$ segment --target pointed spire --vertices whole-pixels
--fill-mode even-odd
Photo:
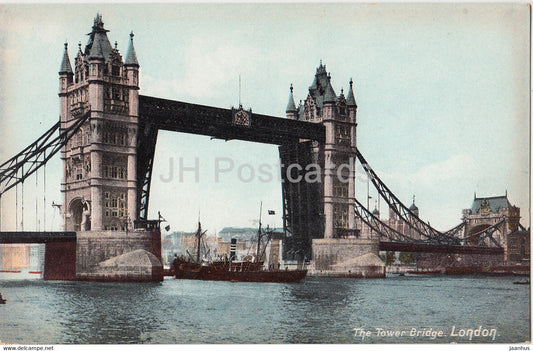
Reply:
[[[112,51],[112,47],[107,36],[107,32],[110,32],[104,28],[104,23],[103,23],[101,15],[98,13],[95,18],[91,33],[88,34],[90,37],[88,42],[85,48],[85,54],[90,58],[100,58],[99,55],[106,60],[108,59]],[[96,52],[100,49],[100,53]]]
[[[331,85],[331,77],[332,76],[328,75],[328,80],[324,96],[324,103],[328,103],[335,102],[336,100],[336,95]]]
[[[92,33],[89,33],[89,35],[96,32],[101,32],[105,33],[110,31],[104,28],[104,24],[102,20],[102,17],[100,13],[97,13],[97,14],[94,20],[92,29]]]
[[[350,88],[348,94],[347,103],[346,101],[347,106],[353,106],[357,107],[354,95],[353,88],[353,81],[351,78],[349,84],[350,84]]]
[[[293,86],[291,83],[290,90],[290,95],[288,103],[286,110],[287,113],[292,112],[297,112],[297,108],[296,108],[293,96]]]
[[[73,74],[73,72],[70,61],[68,53],[68,43],[65,42],[64,47],[64,53],[60,69],[59,74],[65,73],[68,74]]]
[[[413,202],[411,206],[409,208],[410,211],[414,212],[418,212],[418,208],[415,204],[415,195],[413,195]]]
[[[95,16],[93,27],[96,28],[103,28],[104,22],[103,24],[102,18],[100,13],[97,13],[96,18]]]
[[[96,41],[94,44],[95,47],[92,48],[89,56],[89,60],[94,59],[99,59],[103,60],[105,59],[100,41]]]
[[[133,42],[134,32],[133,34],[133,30],[130,34],[130,42],[126,59],[125,64],[127,66],[139,66],[136,55]]]
[[[378,217],[379,217],[380,213],[378,207],[378,202],[376,199],[375,203],[375,207],[373,211],[372,210],[372,214]]]

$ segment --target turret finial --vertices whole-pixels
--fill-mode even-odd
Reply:
[[[60,74],[64,73],[69,74],[73,74],[72,68],[71,67],[70,60],[68,54],[68,44],[66,40],[65,39],[64,48],[63,58],[62,60],[59,72]]]
[[[287,113],[292,113],[297,112],[297,109],[294,102],[293,93],[293,85],[291,82],[290,88],[290,92],[289,101],[286,110]]]
[[[347,106],[349,106],[357,108],[353,91],[353,82],[352,78],[350,78],[349,85],[350,86],[347,99]]]
[[[133,43],[133,40],[134,34],[132,30],[130,33],[130,42],[128,51],[125,63],[127,65],[134,65],[138,67],[139,66],[136,55]]]

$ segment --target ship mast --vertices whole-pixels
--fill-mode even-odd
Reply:
[[[197,249],[196,262],[199,263],[200,263],[200,257],[201,239],[202,233],[200,219],[200,214],[198,217],[198,229],[196,234],[197,238]]]
[[[257,242],[257,248],[256,259],[258,263],[260,259],[260,251],[261,233],[261,218],[262,206],[262,202],[261,200],[260,207],[259,224]]]

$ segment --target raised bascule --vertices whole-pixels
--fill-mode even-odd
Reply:
[[[379,251],[400,251],[492,257],[499,261],[528,257],[529,253],[507,255],[508,242],[523,243],[521,233],[529,233],[519,224],[520,212],[505,199],[475,199],[473,208],[464,212],[463,223],[446,232],[440,232],[419,218],[417,206],[406,207],[377,176],[356,146],[357,108],[352,79],[347,93],[336,94],[325,66],[321,61],[306,97],[297,107],[292,84],[285,118],[263,115],[241,108],[225,109],[139,95],[139,65],[131,32],[126,59],[109,40],[101,16],[97,14],[86,47],[78,46],[73,70],[66,43],[59,73],[60,120],[39,139],[0,166],[0,196],[20,184],[59,152],[63,163],[62,194],[63,232],[0,232],[0,243],[46,243],[44,279],[124,281],[162,281],[160,218],[148,220],[151,177],[158,131],[163,130],[199,134],[227,140],[234,139],[278,145],[282,168],[283,219],[285,231],[282,256],[285,261],[310,261],[311,274],[366,277],[382,277],[385,273],[384,265],[378,257]],[[360,162],[370,181],[389,208],[389,221],[382,221],[378,211],[372,212],[355,197],[355,162]]]

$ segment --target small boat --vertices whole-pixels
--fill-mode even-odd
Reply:
[[[206,233],[202,231],[200,220],[198,220],[198,228],[196,234],[196,254],[194,258],[190,253],[188,259],[176,257],[172,264],[172,270],[175,274],[176,279],[212,280],[217,281],[246,282],[294,283],[303,280],[307,274],[307,269],[288,270],[276,269],[263,269],[263,262],[259,259],[263,256],[266,245],[261,249],[261,238],[265,235],[262,231],[261,226],[261,213],[259,219],[258,240],[255,261],[234,261],[232,256],[230,259],[219,261],[213,261],[203,262],[201,258],[201,249],[202,237]]]
[[[482,272],[483,275],[488,276],[496,277],[503,276],[508,276],[513,275],[513,273],[509,271],[490,271],[486,272]]]
[[[512,272],[513,276],[518,276],[529,277],[530,275],[530,273],[528,272],[518,272],[514,271]]]
[[[0,295],[0,304],[6,304],[6,302],[7,300],[3,298],[1,294]]]
[[[416,270],[409,270],[405,272],[409,274],[418,274],[422,275],[433,274],[439,274],[443,271],[439,270],[426,270],[422,271]]]
[[[527,281],[517,281],[513,282],[513,284],[526,285],[530,285],[530,281],[529,280]]]

